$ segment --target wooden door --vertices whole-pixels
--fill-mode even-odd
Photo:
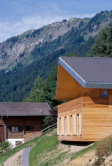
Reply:
[[[4,135],[4,125],[0,125],[0,140],[5,140]]]

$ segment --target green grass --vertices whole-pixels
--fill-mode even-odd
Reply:
[[[40,154],[44,155],[44,151],[47,151],[48,153],[52,150],[56,148],[56,146],[58,143],[57,135],[55,133],[54,135],[50,137],[50,136],[43,137],[39,142],[37,142],[36,146],[31,149],[30,156],[29,160],[30,166],[32,166],[36,165],[39,161],[40,158],[37,158],[37,156],[42,155]]]
[[[70,161],[85,153],[94,149],[95,149],[96,145],[97,144],[94,144],[91,146],[80,151],[75,153],[71,153],[69,150],[69,148],[67,151],[63,151],[64,149],[63,150],[57,147],[60,147],[57,145],[60,145],[60,141],[57,140],[57,135],[55,134],[51,136],[47,136],[40,139],[36,144],[36,146],[31,149],[30,153],[29,162],[30,166],[50,166],[57,165],[64,161],[64,160],[69,159],[69,161]],[[64,143],[61,144],[65,146],[66,149],[66,145],[67,146],[69,145],[63,144]]]
[[[30,152],[29,162],[30,166],[52,166],[57,164],[57,165],[64,161],[64,160],[69,159],[69,161],[70,161],[76,158],[81,155],[82,155],[88,151],[93,150],[96,146],[96,144],[94,144],[91,146],[90,146],[87,148],[75,153],[71,153],[69,150],[69,148],[68,149],[67,151],[62,151],[65,149],[60,149],[59,146],[61,145],[65,147],[63,148],[69,147],[68,145],[69,144],[64,144],[59,142],[61,141],[58,141],[57,134],[53,132],[53,133],[50,131],[45,134],[25,143],[26,144],[21,145],[10,151],[3,154],[0,154],[0,164],[7,160],[8,158],[12,156],[16,153],[22,149],[29,147],[33,147],[32,148]],[[50,135],[47,135],[48,134]]]
[[[0,155],[0,164],[7,160],[8,158],[12,156],[19,151],[24,148],[26,148],[33,145],[33,141],[30,141],[28,142],[13,149],[3,154],[2,152]]]
[[[20,151],[22,149],[35,146],[37,142],[41,140],[46,134],[51,133],[49,132],[51,131],[47,132],[44,134],[29,141],[11,150],[5,153],[0,153],[0,164],[7,160],[8,158],[12,156],[16,153]]]

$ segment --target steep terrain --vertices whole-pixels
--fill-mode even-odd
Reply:
[[[70,35],[70,30],[75,31],[74,36],[72,37],[77,38],[77,36],[82,39],[78,42],[82,42],[83,40],[81,37],[84,37],[84,41],[85,40],[88,40],[90,36],[94,37],[98,32],[112,21],[112,12],[108,12],[106,11],[98,14],[94,17],[90,19],[91,18],[86,18],[82,19],[78,18],[73,18],[67,21],[68,20],[63,20],[62,22],[58,22],[48,25],[36,30],[30,30],[20,35],[12,37],[13,38],[8,39],[2,43],[0,45],[0,69],[13,69],[13,67],[17,66],[17,64],[21,62],[25,66],[31,63],[35,60],[36,57],[41,58],[42,54],[44,56],[58,49],[63,48],[67,45],[68,45],[70,40],[68,39],[68,35]],[[52,44],[53,46],[55,42],[55,47],[54,45],[52,49]],[[44,47],[45,51],[42,51]],[[58,40],[59,43],[57,43],[57,38]],[[66,38],[66,36],[67,32],[68,34]],[[46,47],[48,48],[46,50],[45,46]]]
[[[63,22],[58,22],[48,25],[36,30],[35,29],[33,30],[28,31],[20,35],[8,39],[0,45],[0,69],[4,69],[6,68],[11,69],[14,65],[15,67],[18,62],[24,63],[23,64],[27,65],[33,61],[34,61],[34,59],[40,56],[41,58],[41,55],[39,51],[39,47],[40,48],[48,42],[48,43],[53,41],[57,39],[60,36],[62,36],[68,32],[72,27],[74,28],[78,28],[81,21],[83,21],[85,25],[86,25],[89,20],[90,19],[82,19],[74,18],[68,21],[66,20],[61,21]],[[35,50],[35,47],[38,48],[38,51],[35,57],[33,56],[32,52],[36,51]],[[59,48],[57,47],[52,50],[54,51]],[[51,51],[50,49],[47,53],[47,54],[51,53]]]
[[[112,20],[112,11],[106,11],[95,15],[93,18],[83,18],[85,19],[75,18],[68,20],[70,21],[64,20],[61,22],[57,22],[43,27],[37,30],[31,30],[24,33],[18,36],[8,39],[0,44],[0,83],[0,101],[21,101],[28,96],[33,85],[34,80],[39,76],[44,80],[47,78],[50,72],[53,67],[57,62],[59,56],[63,56],[69,53],[74,53],[75,51],[76,56],[85,56],[90,53],[91,48],[94,43],[94,40],[99,31],[109,24]]]

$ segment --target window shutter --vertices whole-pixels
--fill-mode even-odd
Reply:
[[[32,131],[34,130],[34,127],[33,126],[29,126],[29,130]]]
[[[20,125],[18,128],[19,133],[20,132],[22,132],[22,127]]]
[[[12,126],[8,126],[8,132],[11,132],[12,130]]]

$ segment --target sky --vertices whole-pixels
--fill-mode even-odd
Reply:
[[[18,35],[28,30],[35,29],[37,29],[43,26],[54,22],[63,20],[64,19],[68,19],[75,17],[81,18],[88,17],[92,18],[95,14],[105,10],[109,11],[112,10],[112,0],[0,0],[0,42],[2,42],[10,37]]]

